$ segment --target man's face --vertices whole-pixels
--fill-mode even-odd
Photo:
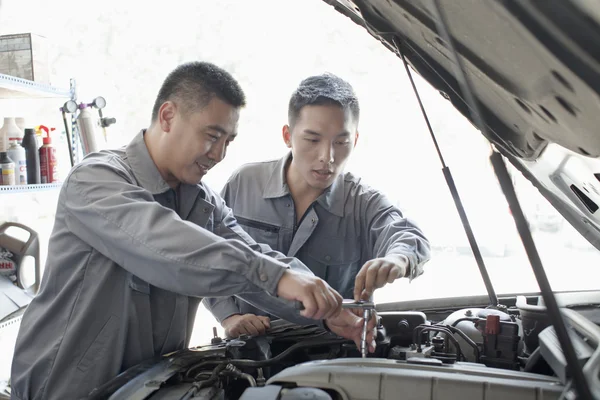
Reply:
[[[224,159],[228,146],[237,134],[237,127],[240,110],[215,97],[208,104],[200,110],[182,114],[175,104],[168,102],[161,107],[160,122],[165,135],[164,150],[166,154],[166,168],[171,179],[176,182],[181,182],[189,184],[198,184],[206,173],[218,163]]]
[[[339,105],[310,105],[302,108],[294,125],[291,129],[286,125],[283,129],[284,140],[292,152],[292,161],[290,167],[300,174],[309,186],[317,190],[326,190],[342,172],[358,138],[357,123],[349,112],[345,112]]]

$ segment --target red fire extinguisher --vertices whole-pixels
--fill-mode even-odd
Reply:
[[[43,145],[39,148],[40,160],[40,168],[41,184],[58,182],[58,173],[56,153],[56,149],[52,146],[52,142],[49,130],[46,126],[40,125],[39,129],[45,131],[46,135],[43,139]]]

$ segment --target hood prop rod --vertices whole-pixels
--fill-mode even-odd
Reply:
[[[480,249],[476,240],[459,194],[449,167],[446,164],[442,154],[435,135],[433,131],[427,114],[413,79],[408,63],[395,38],[394,39],[394,44],[403,61],[408,76],[419,105],[432,139],[442,166],[442,171],[459,215],[482,278],[488,294],[491,307],[496,308],[500,306],[494,289],[483,259]]]
[[[569,374],[573,379],[574,385],[579,399],[592,400],[593,398],[582,368],[579,364],[573,345],[569,337],[566,325],[561,313],[555,296],[549,282],[526,219],[521,207],[504,161],[501,154],[492,146],[492,152],[490,159],[493,168],[511,211],[518,231],[540,289],[549,314],[550,320],[554,328],[567,362],[567,367]],[[449,25],[445,14],[440,4],[440,0],[432,0],[432,10],[434,14],[438,32],[447,43],[454,62],[455,77],[460,86],[460,89],[469,108],[474,122],[486,137],[490,137],[487,125],[483,122],[483,117],[479,105],[474,96],[473,85],[465,71],[465,67],[456,50],[453,39],[449,31]]]

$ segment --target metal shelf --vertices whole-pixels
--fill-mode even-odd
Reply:
[[[0,186],[0,194],[18,193],[31,192],[35,192],[51,190],[57,189],[61,187],[63,183],[59,182],[58,183],[44,184],[23,185],[7,186]]]
[[[52,86],[31,81],[3,74],[0,74],[0,99],[17,98],[71,98],[72,94],[70,89],[56,88]]]

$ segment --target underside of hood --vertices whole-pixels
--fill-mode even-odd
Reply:
[[[591,163],[600,153],[600,9],[595,0],[441,0],[441,4],[458,54],[473,85],[474,97],[479,103],[489,140],[533,183],[561,214],[593,244],[600,249],[600,172]],[[451,49],[437,30],[432,0],[323,0],[361,26],[396,54],[403,53],[413,69],[439,91],[466,117],[476,124],[460,90],[455,71]],[[554,145],[560,149],[558,156],[555,150],[545,151]]]

